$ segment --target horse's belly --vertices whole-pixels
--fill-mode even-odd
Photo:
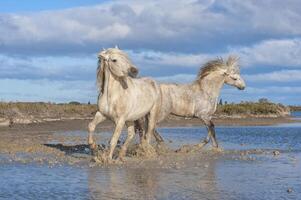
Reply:
[[[144,105],[146,104],[142,105],[133,105],[133,106],[129,111],[127,115],[128,121],[133,121],[145,116],[146,115],[150,112],[153,106],[153,104]]]
[[[194,104],[192,102],[180,101],[178,102],[173,105],[172,113],[179,116],[191,117],[194,116]]]

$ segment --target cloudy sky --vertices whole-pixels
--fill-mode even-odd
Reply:
[[[97,91],[95,85],[95,72],[97,65],[96,53],[101,49],[114,46],[118,44],[120,48],[127,51],[134,62],[140,70],[140,76],[150,76],[160,81],[177,82],[189,82],[195,79],[195,75],[201,65],[210,59],[235,53],[241,57],[241,72],[247,83],[247,88],[243,92],[228,86],[223,88],[221,97],[229,102],[237,102],[249,100],[256,100],[263,97],[286,104],[301,105],[301,2],[297,0],[267,0],[263,1],[249,0],[225,0],[221,1],[209,0],[154,0],[150,1],[128,0],[99,1],[93,0],[54,0],[50,1],[30,0],[19,1],[15,0],[0,1],[0,101],[38,101],[67,102],[73,100],[83,102],[96,102]]]

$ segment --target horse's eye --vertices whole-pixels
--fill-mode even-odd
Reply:
[[[117,59],[112,59],[112,62],[117,62]]]
[[[235,77],[231,77],[232,79],[236,81],[238,79]]]

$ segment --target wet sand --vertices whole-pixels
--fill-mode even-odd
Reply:
[[[13,162],[15,161],[25,163],[31,162],[51,164],[63,163],[76,164],[90,164],[91,157],[86,139],[88,134],[82,134],[87,131],[87,126],[90,120],[68,120],[64,121],[49,122],[24,125],[17,124],[11,127],[0,127],[0,154],[2,158],[0,162],[4,162],[6,161]],[[293,123],[299,121],[289,118],[254,118],[250,119],[216,119],[214,123],[218,126],[254,126],[273,125],[283,123]],[[196,127],[203,126],[198,119],[192,119],[190,120],[168,120],[160,124],[159,127]],[[114,126],[113,122],[106,121],[97,127],[96,132],[102,133],[104,132],[107,134],[96,134],[96,139],[100,141],[104,140],[108,141]],[[77,135],[65,133],[78,131],[82,133]],[[205,151],[203,150],[197,153],[209,154],[208,152],[212,153],[212,151]],[[170,140],[166,137],[166,145]],[[178,152],[176,156],[181,157]],[[165,159],[170,156],[165,156]]]

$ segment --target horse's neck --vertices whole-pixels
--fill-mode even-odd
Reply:
[[[210,100],[216,103],[220,94],[221,89],[224,83],[224,77],[220,75],[216,75],[212,74],[213,75],[208,75],[201,80],[200,81],[200,86],[204,93],[205,92],[208,96],[209,99],[210,97]]]

